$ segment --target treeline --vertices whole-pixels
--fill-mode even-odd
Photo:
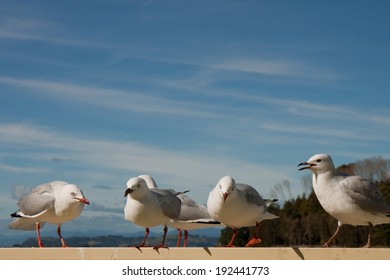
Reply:
[[[263,242],[259,246],[265,247],[274,246],[322,246],[333,234],[337,226],[337,220],[325,212],[319,203],[311,187],[311,174],[302,178],[302,184],[308,194],[304,193],[303,195],[296,198],[288,198],[282,207],[279,205],[275,205],[269,208],[269,212],[279,215],[280,219],[263,221],[260,228],[259,235]],[[379,187],[386,200],[390,203],[390,182],[389,171],[390,161],[380,157],[376,157],[338,167],[338,170],[346,173],[360,175],[376,183]],[[358,226],[343,225],[337,238],[334,246],[343,247],[362,247],[367,241],[368,227]],[[372,247],[386,247],[390,246],[390,224],[374,226]],[[244,246],[247,242],[253,233],[254,228],[244,228],[239,231],[235,246]],[[285,198],[291,194],[289,182],[285,181],[275,186],[274,193],[281,197]],[[226,228],[222,230],[219,241],[220,245],[226,245],[230,240],[232,233],[231,228]]]

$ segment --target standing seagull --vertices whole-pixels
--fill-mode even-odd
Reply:
[[[39,247],[44,247],[41,240],[40,230],[46,222],[53,224],[58,224],[57,233],[61,241],[62,247],[67,247],[61,233],[61,227],[63,223],[74,219],[80,215],[85,205],[90,203],[84,196],[81,190],[76,185],[61,181],[53,181],[35,187],[30,194],[22,198],[17,205],[21,208],[10,216],[17,219],[9,224],[9,228],[21,230],[36,230]]]
[[[206,206],[200,204],[196,202],[186,195],[184,193],[189,191],[181,192],[177,192],[173,190],[170,190],[174,195],[180,199],[181,203],[181,208],[179,217],[175,220],[171,220],[168,225],[177,229],[178,232],[177,247],[180,247],[180,245],[182,234],[182,229],[184,232],[184,240],[183,247],[187,247],[188,235],[188,231],[191,230],[205,228],[220,225],[220,223],[212,219],[209,214]],[[156,183],[152,176],[146,174],[138,176],[144,179],[149,189],[153,189],[158,188]]]
[[[127,181],[127,187],[124,196],[128,198],[124,209],[125,219],[130,221],[139,226],[146,227],[145,236],[142,243],[135,248],[145,247],[146,240],[149,234],[149,227],[153,227],[163,225],[164,227],[164,233],[162,241],[160,245],[154,247],[154,249],[167,248],[165,244],[165,240],[167,232],[167,225],[171,219],[175,219],[179,216],[181,204],[180,200],[169,190],[155,188],[149,189],[144,179],[140,177],[133,177]]]
[[[339,232],[340,228],[343,224],[358,225],[364,225],[369,227],[368,238],[367,244],[363,247],[371,247],[371,238],[373,227],[378,224],[390,223],[390,207],[384,199],[378,187],[361,177],[338,172],[335,168],[332,160],[330,156],[326,154],[316,154],[306,162],[301,163],[297,166],[305,166],[298,170],[310,169],[313,174],[313,185],[314,191],[320,203],[326,212],[338,220],[338,227],[333,235],[323,246],[328,248],[330,243],[334,240]]]
[[[262,220],[279,218],[277,216],[267,212],[267,205],[258,192],[251,186],[244,184],[236,184],[234,179],[230,176],[226,176],[221,178],[214,189],[210,192],[207,203],[207,207],[211,217],[216,220],[232,228],[233,228],[233,236],[227,247],[233,247],[239,228],[243,227],[256,226],[256,230],[253,237],[245,246],[252,246],[262,242],[258,236],[258,229]]]
[[[169,225],[177,229],[178,233],[177,247],[180,247],[180,244],[182,232],[180,231],[184,230],[184,240],[183,247],[187,247],[188,231],[191,230],[211,227],[220,225],[220,223],[211,218],[211,217],[206,206],[199,204],[183,193],[177,193],[176,196],[180,199],[181,203],[181,209],[179,217],[175,220],[170,221]]]

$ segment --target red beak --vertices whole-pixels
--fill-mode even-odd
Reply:
[[[224,203],[225,202],[229,194],[225,192],[223,194]]]
[[[86,198],[77,199],[80,201],[80,202],[85,204],[90,205],[90,203],[88,199]]]

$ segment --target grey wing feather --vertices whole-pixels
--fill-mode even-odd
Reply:
[[[201,204],[196,203],[194,200],[187,196],[183,194],[175,195],[180,199],[182,206],[194,207],[193,208],[200,206],[199,205]]]
[[[180,194],[176,196],[181,200],[181,210],[180,215],[177,219],[185,221],[188,220],[212,220],[206,206],[200,204],[196,202],[189,197],[183,194]]]
[[[390,213],[390,206],[385,200],[382,194],[379,189],[375,184],[371,183],[367,180],[359,176],[347,176],[341,183],[347,193],[359,206],[359,207],[365,211],[373,213]]]
[[[36,224],[37,220],[35,219],[18,218],[16,219],[7,226],[11,229],[22,230],[35,230],[36,228]],[[45,224],[45,222],[40,222],[40,227],[42,228]]]
[[[32,190],[30,194],[22,198],[18,203],[20,210],[24,215],[33,216],[53,207],[55,199],[52,192],[52,188],[50,184],[44,184],[38,186]]]
[[[180,214],[181,201],[171,192],[173,191],[162,189],[150,189],[150,191],[156,195],[159,202],[164,215],[172,219],[176,219]]]
[[[266,208],[266,205],[263,199],[258,192],[254,188],[249,185],[240,183],[239,183],[237,184],[236,185],[237,189],[241,191],[244,195],[246,199],[249,203],[254,204],[260,206],[265,206]]]

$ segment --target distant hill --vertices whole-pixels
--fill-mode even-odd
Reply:
[[[135,246],[141,243],[143,236],[132,237],[128,237],[117,235],[106,235],[102,236],[90,237],[81,236],[70,237],[65,239],[68,246],[73,247],[122,247]],[[211,247],[217,245],[219,237],[208,237],[197,235],[192,235],[190,234],[188,238],[188,247]],[[42,240],[43,244],[47,247],[60,247],[61,245],[58,237],[43,237]],[[13,247],[37,247],[37,238],[30,238],[20,244],[14,244]],[[168,235],[166,244],[170,247],[175,247],[177,242],[177,235]],[[161,237],[150,236],[147,243],[152,246],[160,244]]]

